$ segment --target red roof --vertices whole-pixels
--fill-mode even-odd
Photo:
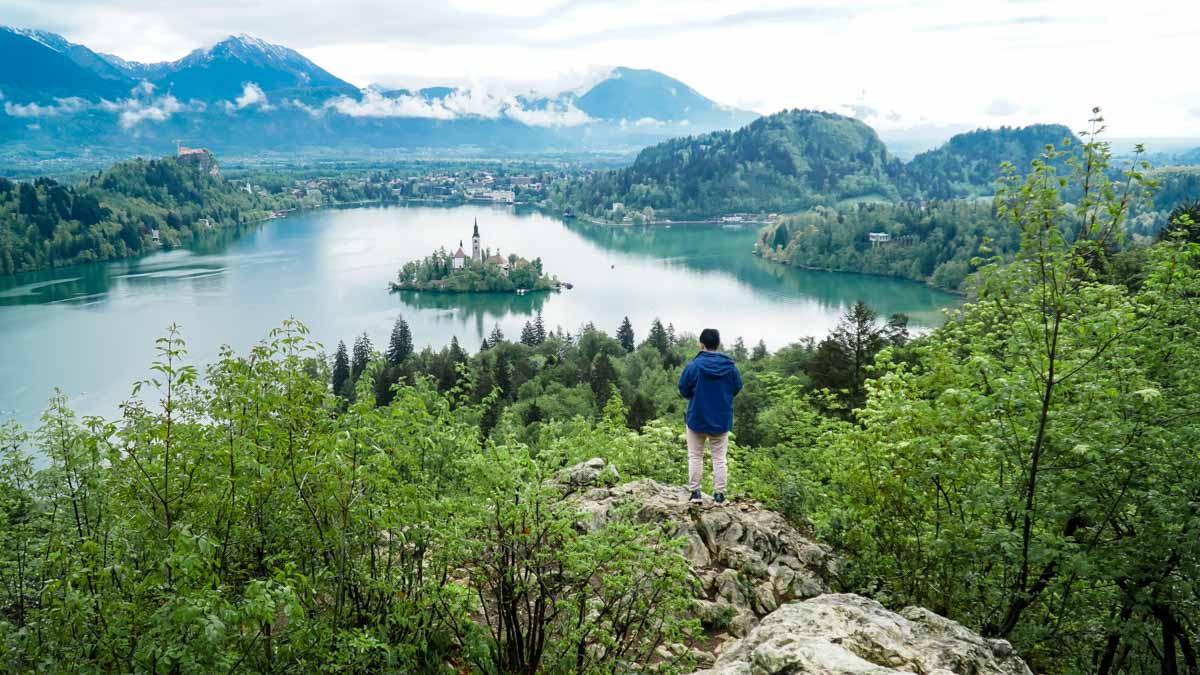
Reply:
[[[453,257],[456,258],[463,258],[467,257],[465,253],[461,247],[456,251],[456,252]]]

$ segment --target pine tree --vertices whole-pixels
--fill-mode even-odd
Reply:
[[[589,375],[589,383],[596,400],[597,407],[602,409],[607,402],[612,390],[612,385],[617,382],[617,373],[609,357],[605,353],[600,353],[593,359]]]
[[[512,398],[513,391],[510,367],[504,351],[497,352],[494,367],[495,373],[493,379],[495,386],[501,392],[501,398],[506,400]]]
[[[537,340],[537,344],[541,344],[544,343],[547,337],[547,333],[543,319],[542,313],[539,310],[534,324],[535,334]]]
[[[628,413],[627,425],[634,430],[641,431],[645,424],[649,421],[653,419],[656,411],[653,401],[639,390],[635,395],[630,405]]]
[[[402,317],[398,317],[391,333],[387,357],[389,364],[393,366],[398,366],[411,356],[413,352],[413,342],[411,332],[407,323]]]
[[[735,360],[739,361],[747,359],[748,352],[743,338],[739,336],[736,340],[733,347],[729,352],[729,356]]]
[[[846,402],[853,407],[860,407],[865,398],[865,382],[867,378],[867,369],[874,361],[875,357],[887,344],[884,329],[876,325],[877,315],[863,301],[858,301],[843,316],[832,333],[819,343],[816,352],[808,364],[808,373],[814,387],[846,392]]]
[[[764,341],[760,339],[754,348],[750,358],[753,361],[760,361],[766,358],[769,353]]]
[[[505,337],[498,324],[497,323],[487,340],[488,348],[493,348],[505,341]]]
[[[344,341],[339,341],[337,349],[333,360],[331,384],[334,393],[340,395],[350,377],[350,369],[348,353]]]
[[[486,337],[481,341],[480,351],[481,353],[487,351],[489,348],[489,343]]]
[[[655,318],[652,323],[646,343],[655,348],[664,357],[668,354],[671,348],[671,342],[668,333],[659,319]]]
[[[884,330],[884,335],[888,342],[897,346],[902,346],[907,343],[909,338],[908,323],[909,320],[907,315],[903,313],[895,313],[890,316],[886,327]]]
[[[625,316],[616,333],[616,338],[627,353],[633,351],[635,347],[635,335],[629,317]]]
[[[373,347],[368,336],[365,331],[355,340],[352,351],[351,370],[351,381],[356,384],[360,377],[365,370],[370,360],[373,349]]]
[[[527,346],[536,346],[538,343],[535,328],[531,322],[526,321],[523,327],[520,339],[520,343]]]
[[[465,352],[461,347],[456,336],[453,336],[449,347],[449,354],[451,363],[457,367],[457,364],[466,362],[468,358]]]

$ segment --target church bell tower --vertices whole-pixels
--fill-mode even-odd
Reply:
[[[474,229],[472,239],[472,260],[476,262],[482,262],[482,253],[480,243],[480,238],[477,217],[474,224]]]

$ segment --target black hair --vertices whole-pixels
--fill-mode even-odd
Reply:
[[[699,341],[709,350],[716,350],[720,345],[720,336],[718,330],[713,328],[704,328],[700,334]]]

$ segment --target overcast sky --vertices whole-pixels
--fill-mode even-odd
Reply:
[[[764,0],[705,1],[519,0],[0,0],[0,24],[48,29],[94,49],[141,61],[171,60],[232,33],[245,33],[292,47],[340,77],[358,85],[410,86],[436,84],[547,90],[580,86],[616,65],[655,69],[680,79],[711,99],[764,113],[797,106],[859,112],[883,129],[932,125],[985,126],[1055,121],[1081,128],[1094,104],[1103,107],[1113,135],[1130,137],[1200,136],[1200,2],[1185,0],[1098,1],[1094,0],[930,0],[922,2],[831,0],[825,4]]]

